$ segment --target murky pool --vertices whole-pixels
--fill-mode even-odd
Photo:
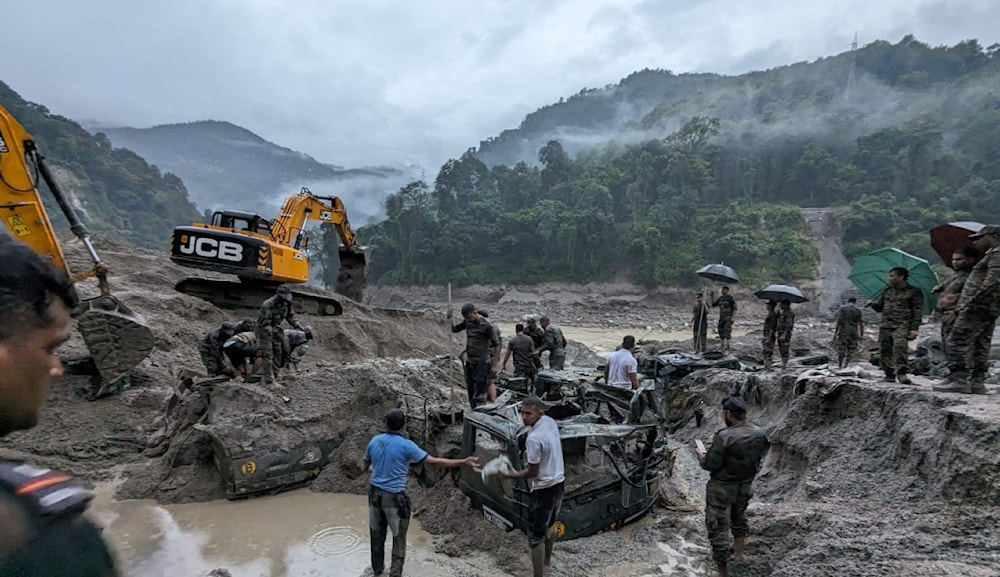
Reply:
[[[117,554],[126,575],[146,577],[202,577],[215,568],[226,568],[236,577],[280,577],[284,576],[357,577],[370,565],[367,501],[365,496],[315,493],[304,489],[256,499],[177,505],[160,505],[151,501],[112,501],[110,488],[100,488],[91,509],[93,517],[104,525],[106,537]],[[407,574],[433,576],[453,575],[454,571],[444,566],[441,557],[434,554],[431,536],[412,522],[408,534]],[[387,562],[392,538],[386,542]]]

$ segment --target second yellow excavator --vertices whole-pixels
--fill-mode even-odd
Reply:
[[[134,313],[111,294],[107,277],[108,267],[101,260],[91,241],[87,230],[56,181],[32,137],[4,106],[0,105],[0,215],[8,233],[48,258],[58,268],[67,271],[76,288],[81,280],[97,277],[100,296],[83,300],[73,313],[79,331],[92,357],[98,373],[90,389],[83,392],[86,399],[92,400],[117,392],[126,386],[130,371],[149,355],[155,345],[154,335],[141,316]],[[48,187],[75,236],[83,243],[93,264],[91,268],[75,272],[69,267],[38,189],[39,177]]]
[[[273,295],[278,285],[291,284],[297,312],[318,315],[338,315],[343,313],[343,304],[331,294],[294,287],[308,282],[310,275],[309,258],[305,251],[309,241],[305,226],[309,220],[334,226],[342,243],[339,247],[340,266],[335,291],[355,301],[362,300],[367,278],[367,254],[357,243],[356,236],[349,223],[343,202],[337,197],[319,197],[303,186],[301,191],[286,198],[277,218],[269,221],[256,214],[236,211],[215,211],[210,223],[175,227],[171,240],[171,260],[179,265],[238,276],[239,282],[201,278],[186,278],[175,286],[178,291],[200,297],[220,307],[250,309],[259,307],[263,300]]]

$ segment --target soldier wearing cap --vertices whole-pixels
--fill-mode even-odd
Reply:
[[[538,326],[536,319],[532,318],[528,318],[524,333],[531,338],[534,344],[534,349],[537,350],[541,348],[543,344],[545,336],[545,331]],[[543,365],[539,356],[533,354],[532,361],[536,369],[541,369]]]
[[[477,465],[477,458],[472,456],[461,459],[448,459],[431,456],[411,440],[402,435],[407,418],[401,409],[396,408],[389,410],[385,416],[386,431],[373,437],[368,444],[364,456],[365,468],[371,470],[369,497],[371,564],[374,575],[381,575],[385,567],[385,540],[389,531],[393,536],[389,577],[401,577],[405,558],[407,533],[412,508],[410,498],[406,491],[408,474],[411,465],[425,463],[448,468]]]
[[[978,232],[970,236],[976,247],[985,254],[973,268],[964,285],[955,309],[955,319],[945,345],[950,375],[945,381],[933,387],[935,391],[987,394],[984,382],[988,364],[988,357],[995,323],[1000,311],[1000,225],[986,225]]]
[[[877,300],[866,304],[881,315],[878,337],[879,349],[879,363],[884,372],[885,381],[910,385],[908,355],[908,342],[917,338],[922,318],[924,297],[922,291],[908,283],[909,270],[904,267],[895,267],[890,270],[888,276],[889,286],[884,289]]]
[[[299,330],[306,330],[296,319],[292,304],[292,294],[290,289],[283,284],[277,290],[275,295],[265,300],[262,305],[254,328],[257,338],[258,352],[262,360],[262,378],[265,384],[275,384],[278,388],[282,386],[275,382],[274,358],[281,358],[284,333],[281,327],[281,323],[286,320],[295,328]]]
[[[746,514],[746,510],[752,494],[752,484],[770,447],[770,441],[765,430],[746,421],[747,406],[742,398],[731,396],[722,402],[723,415],[726,427],[718,431],[707,448],[698,448],[701,467],[712,474],[706,486],[706,526],[713,556],[721,577],[728,577],[728,566],[730,553],[729,536],[730,530],[733,537],[733,547],[736,559],[741,562],[744,554],[745,538],[749,530]]]
[[[467,303],[461,308],[462,321],[452,326],[452,332],[457,333],[464,330],[467,336],[464,365],[465,377],[470,406],[474,408],[488,400],[493,401],[496,397],[495,379],[498,377],[501,354],[501,343],[498,331],[487,319],[480,314],[472,303]],[[448,309],[448,318],[452,319],[452,311]]]
[[[834,337],[834,342],[838,355],[838,368],[844,368],[850,364],[853,355],[856,351],[860,340],[863,336],[864,328],[863,317],[860,309],[856,305],[857,299],[851,296],[845,305],[841,306],[837,313]]]

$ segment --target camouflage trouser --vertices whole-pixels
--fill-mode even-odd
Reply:
[[[202,362],[206,369],[208,376],[216,376],[227,372],[219,343],[211,339],[206,338],[199,342],[198,349]]]
[[[714,560],[720,564],[727,564],[730,556],[730,544],[729,533],[732,533],[733,538],[746,537],[749,529],[746,513],[747,506],[752,495],[752,482],[726,483],[710,479],[706,488],[706,526]]]
[[[265,327],[258,324],[255,328],[255,334],[257,339],[258,353],[262,360],[261,371],[262,369],[262,378],[269,383],[275,380],[275,358],[280,359],[282,354],[282,341],[281,337],[275,338],[276,330],[271,327]]]
[[[549,369],[556,370],[563,370],[564,368],[566,356],[563,349],[559,349],[558,351],[551,351],[549,358]]]
[[[763,354],[764,359],[772,359],[775,349],[776,335],[773,333],[769,335],[765,335],[762,341]]]
[[[909,371],[908,358],[909,353],[907,335],[909,331],[905,326],[898,328],[880,328],[878,336],[879,354],[879,360],[880,366],[886,374],[906,375]]]
[[[693,336],[694,352],[704,352],[707,347],[707,339],[708,327],[706,325],[701,327],[695,327],[693,331]]]
[[[525,377],[529,382],[534,380],[537,374],[537,370],[533,363],[519,363],[515,361],[514,364],[514,377]]]
[[[981,377],[985,375],[988,368],[990,347],[996,319],[989,316],[962,315],[957,318],[948,334],[945,346],[949,369],[956,373],[963,373],[971,370],[973,377]]]
[[[788,359],[790,355],[790,340],[786,340],[778,339],[777,342],[778,347],[780,356],[782,360]]]
[[[838,337],[835,344],[838,355],[844,357],[844,356],[853,355],[857,349],[859,340],[858,339],[857,334],[850,334],[846,335],[838,335]]]
[[[720,340],[730,339],[732,332],[733,322],[731,317],[720,317],[717,326]]]

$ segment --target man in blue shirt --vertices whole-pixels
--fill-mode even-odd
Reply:
[[[465,465],[476,465],[477,457],[468,457],[464,459],[447,459],[431,456],[412,441],[404,437],[401,432],[405,425],[406,419],[403,411],[397,408],[389,411],[385,417],[387,431],[372,438],[367,447],[364,457],[366,467],[372,470],[369,493],[370,532],[372,569],[375,576],[381,575],[384,570],[384,547],[388,529],[392,531],[393,539],[389,577],[401,577],[405,558],[406,538],[411,511],[411,501],[405,489],[410,465],[424,463],[450,468]]]

